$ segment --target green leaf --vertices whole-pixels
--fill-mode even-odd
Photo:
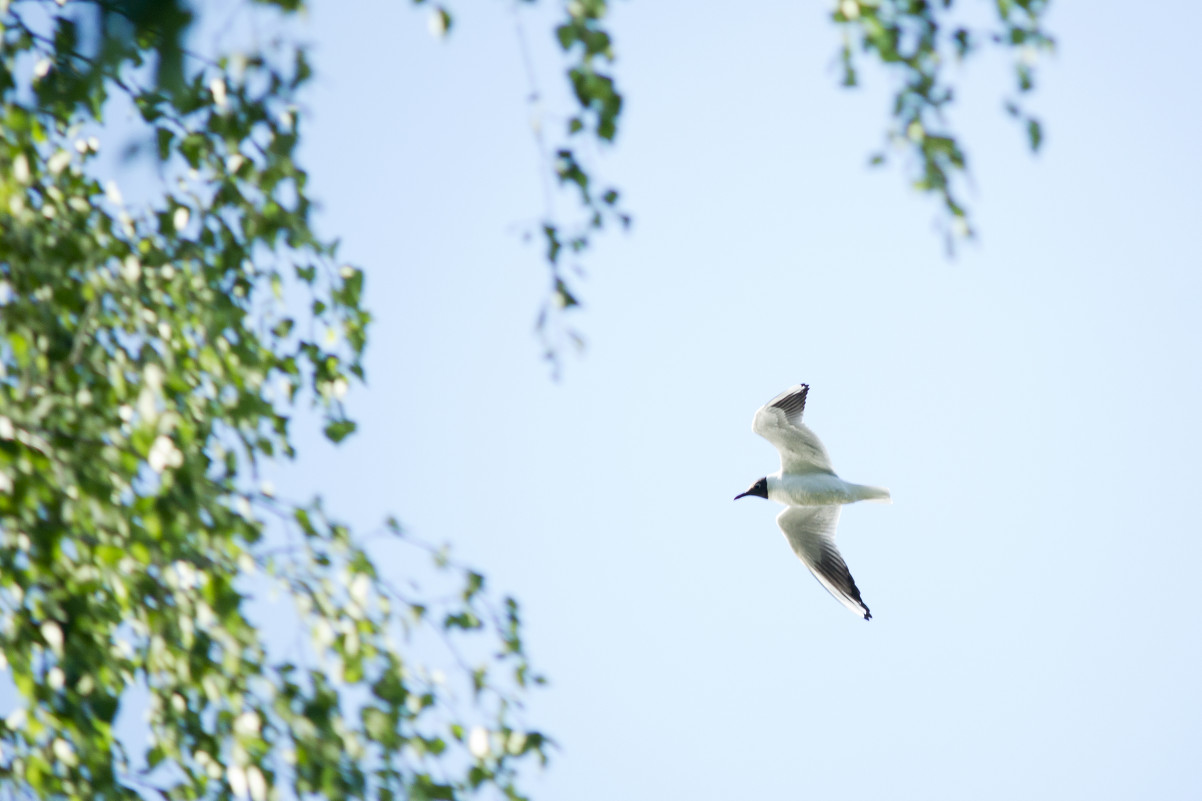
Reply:
[[[575,26],[568,24],[557,26],[555,31],[557,39],[561,47],[565,51],[569,49],[576,39],[577,35]]]
[[[174,138],[174,134],[170,129],[164,128],[160,128],[156,130],[158,158],[162,161],[166,161],[171,153],[172,143]]]
[[[353,421],[342,419],[329,421],[324,429],[324,433],[329,440],[335,443],[339,443],[356,430],[357,426]]]
[[[1029,144],[1032,151],[1037,152],[1040,148],[1043,138],[1041,126],[1038,120],[1032,117],[1027,119],[1027,131]]]

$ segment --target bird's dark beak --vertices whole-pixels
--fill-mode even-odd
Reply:
[[[762,478],[757,481],[746,491],[734,497],[736,501],[741,497],[752,496],[768,499],[767,478]]]

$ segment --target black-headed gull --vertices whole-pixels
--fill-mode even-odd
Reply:
[[[757,410],[753,419],[753,431],[766,439],[776,447],[781,457],[781,470],[758,480],[746,491],[734,497],[757,496],[787,505],[777,518],[777,522],[794,552],[828,591],[839,601],[866,620],[871,619],[871,614],[833,540],[842,505],[863,500],[890,503],[892,497],[887,489],[847,482],[838,477],[831,466],[829,456],[817,436],[801,422],[809,386],[799,383],[785,391]]]

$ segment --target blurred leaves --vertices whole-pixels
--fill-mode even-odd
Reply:
[[[541,234],[549,276],[549,291],[537,317],[536,328],[544,344],[544,355],[557,373],[565,344],[582,349],[584,338],[567,322],[564,312],[581,305],[571,285],[574,279],[584,275],[579,259],[592,244],[594,235],[612,224],[628,229],[632,217],[620,207],[620,192],[612,186],[598,187],[595,170],[588,164],[583,152],[595,147],[608,147],[617,137],[624,101],[612,72],[616,58],[611,35],[604,22],[610,7],[608,0],[574,0],[563,5],[564,15],[553,31],[554,39],[565,58],[565,73],[573,104],[562,130],[548,147],[539,108],[541,96],[522,28],[519,8],[515,7],[519,38],[530,84],[529,100],[534,111],[533,134],[555,186],[545,182],[545,207],[541,221],[527,233],[527,238]],[[572,213],[564,217],[556,211],[555,197],[565,189],[572,198]],[[437,27],[440,34],[451,28],[449,15]],[[523,0],[532,5],[538,0]]]
[[[898,81],[890,111],[891,121],[884,150],[872,156],[872,164],[886,163],[891,152],[907,153],[915,189],[935,195],[942,202],[946,241],[950,251],[957,239],[974,236],[969,213],[959,197],[956,186],[967,171],[967,157],[957,137],[948,129],[944,111],[953,102],[954,94],[947,72],[950,64],[960,63],[977,52],[983,42],[1013,51],[1017,95],[1005,101],[1006,112],[1023,121],[1030,149],[1037,152],[1043,140],[1040,122],[1023,109],[1018,97],[1034,89],[1034,70],[1040,56],[1053,50],[1055,41],[1041,27],[1050,0],[994,0],[995,25],[979,31],[955,21],[955,0],[837,0],[831,16],[844,32],[841,56],[843,84],[851,88],[860,82],[859,65],[862,59],[876,60]]]
[[[960,23],[955,0],[834,0],[831,17],[844,33],[840,56],[843,86],[857,87],[864,62],[879,64],[895,81],[884,148],[870,157],[870,164],[883,165],[896,154],[904,155],[914,188],[941,201],[941,226],[950,253],[958,241],[975,235],[969,212],[959,190],[968,173],[968,159],[960,140],[949,127],[945,112],[955,99],[948,66],[969,60],[985,44],[1009,50],[1014,56],[1015,94],[1004,101],[1007,111],[1022,122],[1030,150],[1038,151],[1044,139],[1041,123],[1021,105],[1020,98],[1034,89],[1037,60],[1054,49],[1054,41],[1042,26],[1050,0],[993,0],[993,23],[982,27]],[[554,29],[555,40],[566,57],[564,71],[574,104],[567,116],[565,129],[549,148],[537,112],[533,133],[557,186],[546,190],[546,211],[536,228],[541,234],[550,275],[550,292],[536,320],[547,357],[557,369],[564,342],[582,346],[581,336],[565,322],[564,313],[581,305],[571,283],[583,274],[579,259],[609,222],[628,228],[632,218],[619,206],[620,194],[615,187],[598,187],[596,172],[583,155],[588,149],[603,148],[616,140],[624,100],[613,75],[615,44],[605,20],[610,8],[609,0],[574,0],[563,5],[564,15]],[[566,223],[555,211],[554,196],[564,189],[574,197],[573,214]],[[531,85],[530,101],[536,109],[541,97],[525,42],[520,41]],[[432,27],[440,36],[451,28],[451,16],[439,5]]]
[[[91,798],[460,797],[485,786],[517,799],[517,764],[532,754],[545,759],[546,737],[520,723],[520,694],[532,675],[516,629],[516,604],[487,596],[482,576],[387,523],[385,537],[438,566],[455,591],[428,596],[382,572],[360,538],[327,514],[319,498],[304,504],[281,499],[260,474],[273,459],[296,459],[292,428],[297,415],[313,409],[334,443],[355,432],[342,400],[361,379],[370,315],[363,306],[364,275],[312,232],[307,174],[295,159],[302,128],[297,93],[312,75],[304,49],[282,38],[257,51],[197,57],[184,47],[189,16],[181,2],[0,3],[0,653],[19,698],[0,723],[0,791],[13,796]],[[116,178],[101,179],[105,113],[127,108],[160,177],[148,200],[127,203]],[[115,727],[118,713],[139,687],[147,699],[141,735],[123,743]],[[459,672],[449,680],[419,660],[412,644],[420,636],[440,642]],[[299,2],[260,2],[266,25],[279,25]],[[473,754],[461,734],[468,727],[486,732],[487,754]],[[286,600],[266,622],[254,598],[272,592]],[[295,645],[281,649],[266,633],[292,631]],[[469,706],[456,701],[455,683],[471,692]],[[466,664],[471,651],[483,651],[483,664]]]
[[[607,222],[629,228],[631,217],[619,207],[620,194],[614,187],[605,187],[597,191],[592,172],[582,161],[580,139],[606,146],[615,139],[624,101],[609,70],[615,61],[612,39],[603,22],[608,10],[608,0],[576,0],[565,5],[565,18],[555,29],[556,40],[568,59],[566,72],[576,106],[568,118],[564,139],[554,154],[553,169],[559,187],[573,189],[581,216],[577,222],[566,225],[555,218],[550,199],[542,228],[547,246],[546,257],[550,268],[552,293],[538,316],[538,327],[546,344],[545,355],[554,364],[558,365],[558,354],[564,340],[578,347],[584,346],[580,333],[563,323],[562,313],[581,304],[570,287],[567,266],[577,275],[583,274],[575,259],[591,245],[593,234],[604,229]]]

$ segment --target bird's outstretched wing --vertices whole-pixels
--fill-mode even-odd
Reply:
[[[845,606],[866,620],[871,619],[871,613],[863,601],[854,580],[834,543],[834,536],[840,513],[840,505],[810,507],[788,506],[777,518],[777,522],[794,552],[827,590]]]
[[[782,393],[757,410],[753,419],[753,431],[763,437],[776,447],[780,454],[782,470],[787,473],[834,473],[828,454],[818,438],[801,420],[809,387],[805,384],[798,384]]]

